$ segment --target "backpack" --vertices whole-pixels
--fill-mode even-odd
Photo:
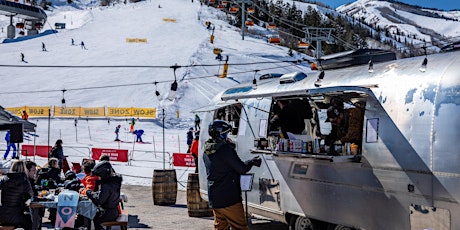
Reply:
[[[58,149],[55,145],[50,151],[48,154],[48,158],[58,158]]]

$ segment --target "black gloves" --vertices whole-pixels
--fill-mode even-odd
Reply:
[[[262,160],[258,157],[260,156],[257,156],[255,157],[250,160],[250,163],[254,166],[260,167],[261,166],[261,162]]]

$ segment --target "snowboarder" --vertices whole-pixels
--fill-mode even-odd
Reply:
[[[23,53],[21,51],[21,60],[22,62],[26,62],[25,59],[25,57]]]
[[[142,137],[142,136],[144,132],[145,131],[141,129],[139,130],[134,130],[133,134],[137,135],[136,136],[136,142],[143,142]]]
[[[42,51],[47,51],[46,48],[45,44],[42,42]]]
[[[199,114],[195,114],[195,130],[199,130],[200,128],[200,122],[201,120],[199,116],[197,115]]]
[[[75,45],[74,40],[75,39],[71,38],[71,45],[74,46]]]
[[[81,41],[81,48],[86,50],[86,49],[85,45],[83,41]]]
[[[119,133],[121,125],[117,125],[119,126],[116,126],[115,131],[116,136],[115,141],[120,141],[119,138]]]
[[[12,158],[16,158],[16,149],[17,151],[15,144],[10,142],[10,131],[8,130],[5,136],[5,140],[7,143],[7,148],[3,158],[3,160],[7,160],[6,159],[9,153],[11,147],[12,149],[13,147],[13,151]]]

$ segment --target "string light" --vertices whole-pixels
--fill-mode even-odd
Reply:
[[[254,71],[253,83],[252,87],[254,90],[257,89],[257,84],[256,75],[259,70],[257,69],[255,70]]]
[[[174,77],[174,81],[171,85],[171,90],[169,94],[168,99],[172,101],[173,100],[175,99],[175,95],[177,91],[178,85],[176,77],[176,69],[180,68],[181,67],[176,64],[174,64],[176,65],[169,67],[173,69]]]
[[[427,56],[427,48],[425,43],[423,47],[421,47],[424,51],[425,57],[422,63],[422,64],[419,69],[421,72],[425,72],[426,70],[428,61]]]
[[[373,63],[372,60],[369,60],[368,72],[371,73],[374,71],[373,67]]]
[[[64,96],[64,95],[67,90],[65,89],[61,90],[62,92],[62,98],[61,102],[62,104],[62,108],[65,108],[66,106],[65,102],[66,103]]]

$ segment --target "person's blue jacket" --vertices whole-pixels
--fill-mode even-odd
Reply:
[[[10,142],[10,131],[7,131],[6,135],[5,136],[5,140],[7,143],[8,145]]]
[[[140,129],[141,130],[136,130],[132,133],[134,134],[138,137],[142,136],[144,132],[144,130]]]

